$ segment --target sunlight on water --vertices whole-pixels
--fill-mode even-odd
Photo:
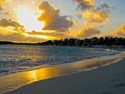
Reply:
[[[103,66],[107,65],[108,64],[117,63],[115,62],[122,60],[120,59],[125,58],[125,53],[122,53],[117,55],[104,57],[99,58],[95,58],[81,61],[72,63],[58,65],[54,65],[53,67],[40,68],[42,69],[34,70],[25,72],[15,73],[17,74],[12,74],[1,77],[0,78],[0,90],[1,92],[5,92],[13,90],[18,88],[27,84],[29,84],[33,82],[45,79],[56,77],[69,74],[78,72],[83,71],[85,71],[97,68]]]
[[[32,69],[37,69],[50,66],[52,65],[56,65],[69,63],[82,60],[96,57],[112,55],[120,53],[117,51],[111,51],[104,49],[99,49],[76,47],[62,47],[46,46],[28,45],[1,45],[0,48],[0,76],[7,75],[13,73],[21,72],[25,71],[34,70]]]
[[[31,77],[33,77],[34,81],[37,81],[37,73],[34,69],[34,71],[31,71]]]

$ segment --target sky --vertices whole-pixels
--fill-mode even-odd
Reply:
[[[125,0],[0,0],[0,41],[4,41],[25,42],[41,42],[49,40],[61,39],[68,38],[77,38],[81,39],[95,37],[103,37],[108,36],[121,37],[125,37],[125,5]]]

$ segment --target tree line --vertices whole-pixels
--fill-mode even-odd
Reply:
[[[50,40],[45,42],[39,43],[37,44],[42,45],[49,45],[64,46],[89,46],[90,47],[94,45],[103,45],[110,46],[114,45],[119,46],[117,45],[121,46],[125,46],[125,38],[121,37],[120,38],[116,37],[102,37],[98,38],[96,37],[92,37],[94,38],[86,39],[81,39],[73,38],[69,38],[58,40]]]
[[[7,41],[0,41],[0,44],[11,44],[26,45],[41,45],[45,46],[43,45],[47,46],[51,45],[52,46],[80,46],[91,47],[95,45],[101,45],[99,46],[103,45],[108,46],[114,46],[112,45],[119,46],[125,46],[125,38],[121,37],[104,37],[96,38],[98,37],[95,37],[91,38],[81,39],[73,38],[69,38],[57,40],[49,40],[45,42],[33,43],[18,43]]]

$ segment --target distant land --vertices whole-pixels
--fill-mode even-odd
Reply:
[[[102,37],[98,38],[96,37],[92,37],[94,38],[84,39],[70,38],[63,39],[59,40],[49,40],[44,42],[34,43],[19,43],[8,41],[0,41],[0,45],[5,44],[12,44],[17,45],[15,44],[20,45],[36,45],[51,46],[78,46],[82,47],[80,46],[87,47],[125,47],[125,38],[121,37]]]

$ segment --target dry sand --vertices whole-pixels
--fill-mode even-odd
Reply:
[[[123,60],[113,64],[95,69],[90,71],[82,72],[77,73],[54,78],[43,80],[37,82],[31,83],[33,84],[26,85],[14,91],[12,91],[4,94],[125,94],[125,59],[123,59]]]

